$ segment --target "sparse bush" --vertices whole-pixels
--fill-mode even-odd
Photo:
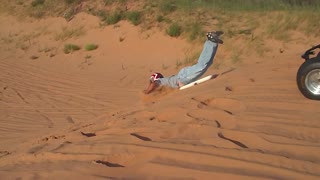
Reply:
[[[103,0],[105,6],[110,5],[111,5],[115,2],[117,1],[115,0]]]
[[[141,12],[135,11],[131,11],[133,12],[128,12],[127,14],[127,18],[131,23],[135,25],[139,25],[141,23],[141,19],[142,15]]]
[[[106,12],[107,11],[101,10],[96,11],[98,12],[93,11],[92,14],[99,17],[101,20],[102,21],[106,21],[106,20],[108,16]]]
[[[68,10],[64,13],[63,17],[68,21],[70,21],[75,15],[75,10],[74,12],[73,8],[72,8]]]
[[[34,7],[41,5],[43,5],[45,2],[45,0],[34,0],[31,2],[31,6]]]
[[[109,24],[109,25],[118,23],[122,18],[122,15],[120,11],[116,11],[112,14],[107,16],[106,17],[104,21],[108,24]]]
[[[159,7],[161,12],[165,14],[168,14],[176,10],[176,8],[175,1],[171,0],[162,0]]]
[[[45,16],[45,12],[42,10],[37,10],[39,11],[34,11],[31,13],[30,14],[31,17],[39,19]]]
[[[199,37],[203,37],[203,35],[204,33],[202,24],[200,22],[196,21],[197,22],[194,22],[189,25],[188,26],[187,30],[190,34],[189,35],[189,40],[193,41],[194,40],[198,38]]]
[[[177,37],[181,35],[182,31],[182,29],[180,25],[176,23],[173,23],[167,30],[167,34],[172,37]]]
[[[98,45],[94,44],[86,44],[85,47],[86,52],[87,51],[91,51],[97,49],[98,47]]]
[[[80,47],[76,45],[72,44],[65,44],[64,49],[64,53],[67,54],[71,53],[75,51],[80,50]]]
[[[163,21],[164,21],[164,17],[161,15],[160,14],[157,18],[157,22],[159,22],[159,23]]]
[[[18,3],[16,4],[20,5],[24,5],[24,2],[21,0],[16,2]]]
[[[128,0],[118,0],[120,4],[124,4],[127,3]]]
[[[65,0],[63,1],[67,4],[72,4],[77,1],[79,0]]]

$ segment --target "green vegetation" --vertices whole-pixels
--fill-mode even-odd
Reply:
[[[86,52],[87,51],[91,51],[97,49],[98,47],[98,45],[94,44],[86,44],[85,47]]]
[[[45,1],[46,0],[34,0],[31,2],[31,6],[34,7],[41,5],[43,5]]]
[[[316,38],[320,37],[320,0],[129,0],[101,0],[97,1],[81,0],[63,0],[62,2],[54,0],[32,0],[28,1],[16,0],[14,1],[5,1],[1,3],[0,11],[23,17],[28,16],[39,18],[54,16],[64,17],[68,21],[72,20],[75,15],[80,12],[87,12],[100,18],[102,25],[112,25],[117,23],[122,20],[126,20],[139,27],[143,30],[157,28],[167,33],[168,36],[185,38],[195,43],[202,41],[205,32],[213,30],[222,30],[226,33],[223,38],[225,42],[225,46],[230,49],[240,46],[235,41],[240,41],[244,47],[241,52],[229,57],[233,62],[238,62],[247,54],[254,53],[263,56],[268,52],[268,40],[275,39],[285,43],[293,42],[297,33]],[[84,28],[80,27],[75,27],[71,28],[65,28],[60,32],[54,36],[54,40],[61,41],[80,36],[84,34]],[[27,49],[29,46],[28,42],[23,42],[20,49]],[[125,41],[124,37],[120,37],[119,42]]]
[[[173,0],[161,0],[160,3],[159,7],[161,12],[165,14],[168,14],[174,12],[176,9],[175,1]]]
[[[118,1],[120,4],[124,4],[128,1],[126,0],[103,0],[103,2],[105,6],[112,5],[116,2]]]
[[[212,9],[216,10],[241,11],[268,11],[291,10],[308,9],[319,10],[320,6],[320,2],[316,0],[259,0],[204,0],[206,1],[200,0],[175,0],[174,5],[179,9],[190,10],[200,8]]]
[[[82,1],[80,0],[64,0],[64,2],[68,5],[70,5],[75,3],[79,3]]]
[[[157,22],[162,23],[160,22],[164,21],[164,16],[160,15],[157,17]]]
[[[142,15],[141,12],[137,11],[130,11],[132,12],[128,12],[126,16],[129,21],[133,24],[137,26],[138,25],[141,23],[141,19]]]
[[[80,47],[78,45],[70,44],[65,44],[64,49],[64,53],[67,54],[71,53],[75,51],[80,50]]]
[[[203,25],[199,22],[197,21],[195,21],[191,23],[186,25],[186,30],[189,34],[189,40],[193,41],[194,40],[198,38],[202,38],[205,33],[203,29]]]
[[[175,23],[172,23],[174,24],[171,24],[167,30],[167,34],[172,37],[176,37],[180,36],[182,32],[182,28],[179,24]]]
[[[105,6],[110,5],[111,5],[115,2],[117,1],[115,0],[103,0],[103,2]]]
[[[121,11],[116,10],[116,12],[115,10],[112,14],[108,15],[105,16],[105,19],[102,20],[104,21],[109,25],[115,24],[119,22],[122,18],[122,16],[123,16]]]

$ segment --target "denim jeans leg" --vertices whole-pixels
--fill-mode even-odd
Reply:
[[[184,68],[179,71],[178,76],[179,81],[183,83],[183,84],[187,84],[192,82],[196,80],[200,77],[206,72],[208,68],[213,62],[214,57],[218,48],[218,45],[215,43],[208,40],[204,43],[204,47],[202,51],[198,60],[197,64],[190,66]]]

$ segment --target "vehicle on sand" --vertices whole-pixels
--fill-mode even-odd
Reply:
[[[313,47],[307,50],[302,56],[302,57],[305,61],[300,67],[298,70],[296,79],[298,87],[302,94],[307,98],[315,100],[320,100],[320,52],[318,52],[316,56],[315,54],[315,50],[320,48],[320,44],[318,45]],[[310,59],[310,55],[314,55],[311,57]]]

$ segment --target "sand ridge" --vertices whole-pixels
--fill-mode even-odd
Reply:
[[[273,58],[249,60],[238,66],[232,71],[205,83],[183,91],[164,88],[150,95],[142,94],[151,72],[161,70],[166,76],[177,72],[175,65],[177,59],[182,59],[193,47],[182,39],[171,38],[154,29],[144,32],[126,22],[122,22],[115,26],[99,27],[96,18],[81,13],[68,23],[58,18],[50,18],[44,21],[20,22],[9,16],[0,18],[1,33],[0,78],[0,176],[4,179],[59,179],[63,178],[76,179],[278,179],[318,179],[320,175],[319,138],[320,102],[305,99],[299,92],[295,83],[296,70],[302,62],[298,57],[301,44],[292,44],[284,54],[274,54]],[[96,43],[100,46],[96,51],[88,52],[83,50],[65,55],[62,50],[65,43],[75,43],[83,45],[87,43]],[[84,35],[62,41],[53,40],[65,28],[83,27]],[[218,69],[210,68],[207,74],[220,74],[236,66],[230,63]],[[230,51],[221,46],[217,56],[218,63]],[[29,58],[36,55],[37,59]]]

